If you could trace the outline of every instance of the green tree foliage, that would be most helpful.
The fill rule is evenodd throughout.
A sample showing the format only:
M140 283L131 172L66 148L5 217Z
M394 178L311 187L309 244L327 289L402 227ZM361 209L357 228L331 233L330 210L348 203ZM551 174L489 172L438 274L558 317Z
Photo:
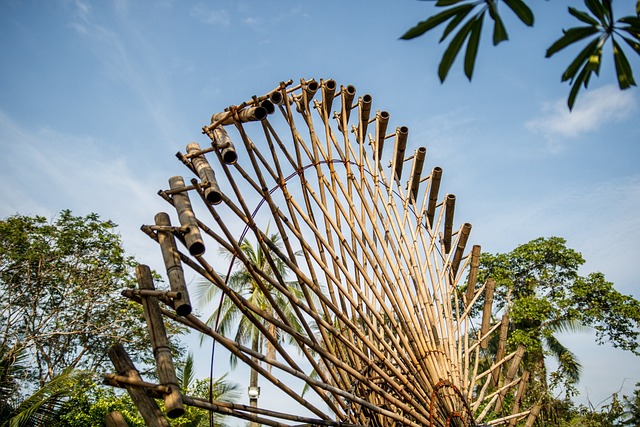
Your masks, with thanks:
M494 297L494 313L509 313L511 334L507 344L513 349L522 343L527 349L527 361L529 369L534 370L542 392L555 385L561 385L571 393L571 386L579 380L580 366L575 355L558 340L557 333L587 328L595 330L598 344L606 343L639 355L640 313L640 302L615 290L612 283L607 281L602 273L597 272L582 276L577 271L585 262L580 253L566 247L566 241L558 237L536 239L518 247L509 253L492 255L486 253L482 255L479 280L484 281L491 277L496 281L496 291ZM547 355L557 358L559 369L550 375L551 384L547 385L547 374L544 360Z
M586 10L569 7L567 12L580 22L579 26L563 30L563 35L547 49L546 56L549 57L569 46L582 42L586 43L562 74L562 81L569 81L571 88L568 99L569 110L573 108L576 98L581 87L587 88L592 76L599 75L604 47L609 46L612 52L619 88L625 89L636 85L631 67L624 50L623 45L640 56L640 0L636 1L634 14L617 19L614 17L613 0L584 0ZM473 74L482 32L486 21L493 27L492 40L494 46L509 39L501 14L503 5L526 26L533 26L535 19L531 9L524 0L437 0L435 5L444 9L440 12L435 14L407 31L401 38L409 40L419 36L447 22L439 42L449 39L449 44L444 53L439 66L438 73L441 81L445 80L454 61L465 43L464 73L470 81ZM632 7L632 1L626 0L627 4Z
M115 223L101 220L96 213L78 218L65 209L52 222L43 217L15 215L0 221L0 347L3 351L3 357L21 357L20 370L13 372L13 378L22 387L13 390L15 396L41 388L62 372L72 367L90 371L111 369L107 357L107 348L117 342L123 342L134 359L151 358L150 349L141 307L120 296L121 289L135 287L135 279L133 275L134 260L124 252L120 238L115 232Z

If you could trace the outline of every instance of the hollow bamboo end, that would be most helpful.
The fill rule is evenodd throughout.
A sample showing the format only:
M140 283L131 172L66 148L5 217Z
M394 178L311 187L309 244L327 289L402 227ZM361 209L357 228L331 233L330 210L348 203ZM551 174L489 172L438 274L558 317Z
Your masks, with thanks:
M175 308L176 313L180 316L185 317L192 313L192 306L189 304L184 303L184 304L177 305Z
M189 247L189 251L192 256L199 256L203 255L205 251L205 247L204 243L200 241L197 241L192 243Z

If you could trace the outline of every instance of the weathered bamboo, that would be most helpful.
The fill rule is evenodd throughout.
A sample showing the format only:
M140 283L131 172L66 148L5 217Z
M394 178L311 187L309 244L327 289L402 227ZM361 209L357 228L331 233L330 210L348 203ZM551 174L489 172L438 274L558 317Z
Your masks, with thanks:
M460 230L460 234L459 238L457 242L456 249L453 259L451 263L452 278L454 279L457 277L460 264L471 230L472 226L470 223L464 223Z
M428 195L429 200L427 210L427 221L430 228L434 229L434 225L433 223L438 196L441 181L442 173L442 168L438 167L434 167L431 174L430 180L429 197Z
M512 410L512 415L515 415L519 413L522 402L523 397L530 377L530 371L524 371L522 375L516 395L513 403ZM509 427L514 427L518 420L517 416L510 419Z
M508 329L509 331L509 317L506 312L502 317L501 321L500 332L497 351L496 353L495 360L500 360L504 357L506 348ZM498 384L500 373L500 368L498 368L492 372L494 386L497 386Z
M352 107L353 100L356 93L356 89L353 85L349 85L345 87L341 85L341 97L342 103L341 112L338 118L338 127L341 132L346 132L348 128L348 124Z
M182 402L182 397L175 370L173 363L171 352L170 343L167 337L166 331L157 299L153 296L147 295L142 297L142 303L156 363L158 377L161 383L170 389L170 393L164 396L165 407L170 418L176 418L183 415L185 411ZM155 291L150 268L145 265L138 265L136 268L136 276L140 290L147 291Z
M256 107L252 107L241 109L236 112L237 119L241 122L260 121L267 117L268 111L262 107L258 106ZM234 114L229 111L216 113L211 116L211 125L219 124L224 125L230 125L234 123Z
M367 129L371 110L372 98L370 94L366 94L358 100L359 110L358 140L362 145L366 138Z
M180 298L174 299L174 308L179 315L185 316L191 313L192 307L187 289L179 253L177 249L174 237L172 233L168 231L158 231L157 235L170 285L172 291L179 293ZM162 212L155 215L155 224L161 226L171 226L168 214Z
M386 132L390 115L387 111L381 111L376 113L376 144L375 148L377 155L377 160L379 164L382 157L384 145L384 142L386 138Z
M511 383L514 379L520 367L521 362L526 350L524 346L519 345L517 349L516 353L509 366L509 368L505 376L505 383ZM501 390L497 399L495 408L495 412L499 413L502 409L502 405L506 396L507 390Z
M451 250L451 243L453 223L456 196L452 194L448 194L445 198L445 218L443 238L443 243L445 254L449 254Z
M196 256L202 255L205 251L204 243L198 227L196 219L192 209L190 200L187 191L173 194L172 198L179 217L179 220L182 226L187 227L187 231L184 235L185 243L191 255ZM185 187L184 179L180 176L172 176L169 180L171 190L177 190Z
M217 127L208 134L212 140L212 144L220 151L223 161L227 164L235 164L237 161L237 155L234 144L225 129L221 127Z
M125 420L121 412L117 411L113 411L108 414L107 415L104 423L105 427L129 427Z
M495 279L489 278L486 283L485 290L485 296L484 301L482 322L481 329L481 335L485 337L481 340L481 348L486 349L488 345L488 337L485 336L489 328L491 317L493 298L494 291L495 287Z
M532 406L532 407L526 421L524 425L524 427L533 427L534 424L542 408L542 404L541 403L537 403Z
M204 187L206 184L205 193L205 197L208 202L214 204L219 204L222 200L222 195L216 179L215 174L212 168L204 155L202 154L191 157L191 162L197 174L200 178ZM191 154L201 151L199 144L195 143L188 144L186 148L187 152Z
M321 81L322 93L322 108L324 116L328 119L331 111L333 101L337 87L335 80L330 79L325 81Z
M148 427L169 427L169 423L162 413L155 401L145 393L143 389L133 386L126 386L127 391L135 404ZM119 375L137 380L141 380L140 375L122 345L119 344L109 348L108 355Z
M425 147L419 147L414 154L414 159L412 167L410 182L409 187L409 199L411 202L416 203L417 197L418 188L421 181L421 175L426 154L427 151Z
M479 261L481 250L480 245L474 245L472 249L471 256L471 260L470 269L468 274L468 278L466 294L465 303L470 306L474 296L478 270L479 266Z
M405 153L408 135L408 127L403 126L396 129L396 136L394 148L394 152L392 162L391 179L399 182L401 178L404 160L404 153Z

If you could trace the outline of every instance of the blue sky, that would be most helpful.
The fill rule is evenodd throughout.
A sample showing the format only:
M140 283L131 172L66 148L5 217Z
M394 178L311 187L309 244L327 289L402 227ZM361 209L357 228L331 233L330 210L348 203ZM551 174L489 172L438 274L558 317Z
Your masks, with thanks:
M559 78L573 51L544 59L545 50L560 34L560 28L573 25L565 6L582 2L534 2L538 21L533 29L524 28L511 18L506 19L511 41L492 49L489 34L486 30L472 84L463 76L461 63L455 63L444 85L437 79L437 67L442 51L435 33L412 41L398 40L403 32L430 14L433 4L414 0L384 1L351 0L347 2L249 1L183 2L75 1L27 2L8 0L0 3L0 130L1 218L15 213L51 216L68 207L77 215L95 212L118 223L126 248L140 260L160 270L158 249L138 228L167 206L156 194L170 176L185 172L173 155L191 141L207 143L200 131L213 113L271 90L282 80L333 78L341 85L354 84L360 94L371 93L375 109L388 110L394 123L410 127L409 147L427 146L427 168L439 165L444 169L443 187L457 195L456 219L473 224L472 241L491 253L504 252L539 236L562 236L588 260L581 273L601 271L623 292L640 298L636 281L640 274L640 193L638 89L618 92L608 56L601 75L579 98L572 114L566 108L567 87ZM628 393L640 379L640 366L636 357L592 342L593 336L587 333L565 337L585 368L579 390L595 404L621 388ZM630 59L639 71L637 58Z

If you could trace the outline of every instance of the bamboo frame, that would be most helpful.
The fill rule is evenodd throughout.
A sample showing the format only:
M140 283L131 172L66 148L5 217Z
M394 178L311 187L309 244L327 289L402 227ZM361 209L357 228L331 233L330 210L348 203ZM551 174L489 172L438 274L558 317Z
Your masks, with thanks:
M449 194L438 200L443 168L435 167L427 177L421 178L427 150L423 146L414 152L409 181L401 183L409 130L403 125L387 136L390 113L377 110L372 120L373 97L367 94L355 100L356 88L350 85L337 87L335 80L300 80L300 84L281 83L275 90L217 113L202 131L211 139L211 148L203 149L196 142L187 145L187 154L176 156L196 177L188 187L180 177L172 178L169 189L158 193L178 211L181 227L171 227L167 214L157 214L154 226L142 226L143 231L160 244L172 291L158 294L126 292L126 296L143 304L158 300L177 308L187 296L182 263L213 284L253 323L274 353L262 354L219 334L188 311L160 309L162 313L214 339L296 404L314 414L317 418L206 401L206 409L271 426L293 421L320 425L435 426L470 426L483 416L479 405L487 399L500 408L508 393L524 394L523 379L517 377L522 360L513 353L505 356L508 320L491 325L493 280L476 289L481 246L474 245L470 254L465 254L472 224L464 223L454 232L455 195ZM215 245L229 251L264 295L266 307L255 305L227 285L215 256L205 255L203 233ZM280 379L280 374L299 378L329 407L328 411L312 403ZM483 369L488 339L500 329L501 350L487 371ZM242 241L249 237L263 253L265 264L257 267L241 250ZM384 140L396 136L388 173L383 169ZM281 344L280 335L288 336L300 349L300 357ZM472 305L484 295L482 322L473 317ZM266 230L271 225L282 238L282 246L273 245ZM285 264L290 276L277 273L276 265ZM282 298L290 309L293 320L277 302ZM351 111L357 107L357 119L349 130ZM303 363L313 367L318 377L302 370ZM184 404L205 404L183 395ZM366 135L369 125L375 121L375 136ZM460 292L468 269L466 293ZM511 360L507 373L500 367ZM188 193L197 194L192 206ZM292 278L300 290L289 287ZM420 193L420 184L426 181L426 188Z

